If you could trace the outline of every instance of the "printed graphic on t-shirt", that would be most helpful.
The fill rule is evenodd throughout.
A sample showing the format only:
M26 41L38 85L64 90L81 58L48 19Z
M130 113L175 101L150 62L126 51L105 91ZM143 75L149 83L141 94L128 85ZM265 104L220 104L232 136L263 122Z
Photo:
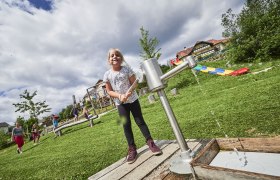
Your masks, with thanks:
M119 71L108 70L105 74L104 77L103 81L106 82L108 82L109 81L114 91L119 93L121 94L125 94L130 87L131 85L129 81L129 77L130 77L134 74L135 74L132 70L132 69L126 66L122 66L121 70ZM125 103L131 103L138 99L138 96L135 90L134 92L133 90L132 94ZM120 100L117 98L114 99L114 100L116 104L117 105L121 104Z

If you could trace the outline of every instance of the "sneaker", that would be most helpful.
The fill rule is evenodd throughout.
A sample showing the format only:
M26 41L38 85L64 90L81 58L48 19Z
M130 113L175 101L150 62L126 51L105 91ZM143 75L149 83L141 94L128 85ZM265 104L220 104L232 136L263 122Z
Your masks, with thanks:
M21 150L17 149L17 153L20 154L20 151Z
M137 158L137 151L135 146L130 146L128 150L128 154L127 161L128 164L131 164L135 162Z
M147 141L147 145L148 145L150 150L151 150L154 155L158 155L162 154L162 152L160 148L156 145L152 139L150 139Z

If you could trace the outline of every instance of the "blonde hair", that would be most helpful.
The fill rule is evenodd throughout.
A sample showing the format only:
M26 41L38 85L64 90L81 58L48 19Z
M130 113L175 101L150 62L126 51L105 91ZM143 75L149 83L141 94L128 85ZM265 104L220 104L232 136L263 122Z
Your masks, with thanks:
M110 53L113 51L115 51L120 55L121 59L121 64L123 64L125 62L124 57L120 50L116 48L110 48L108 52L107 60L109 63L110 57Z

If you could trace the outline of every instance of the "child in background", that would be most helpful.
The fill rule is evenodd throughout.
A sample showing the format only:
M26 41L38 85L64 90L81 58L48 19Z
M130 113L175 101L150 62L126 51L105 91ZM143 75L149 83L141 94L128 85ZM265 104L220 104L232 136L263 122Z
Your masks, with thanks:
M154 155L158 155L162 153L160 149L154 142L152 138L148 127L144 120L141 110L141 107L138 98L138 96L135 90L127 93L127 91L136 79L135 74L130 67L126 66L122 66L123 61L124 63L124 58L120 50L116 49L110 49L108 53L108 62L111 66L111 69L105 72L103 80L106 84L106 89L109 95L114 98L115 103L117 107L120 118L125 118L125 123L123 124L124 132L128 145L128 155L127 162L130 164L136 161L137 155L136 145L134 141L134 138L131 125L130 112L132 114L136 123L137 124L146 140L147 144Z
M87 108L86 107L85 105L83 108L83 114L86 119L87 119L91 118L88 116L90 115Z
M34 140L34 145L36 145L36 140L37 138L37 143L39 143L40 136L39 129L38 125L36 123L34 124L33 124L31 132L32 132L33 142Z
M72 110L73 112L74 118L74 122L77 121L79 121L79 113L78 109L74 106Z
M86 119L90 121L89 123L89 127L90 126L94 125L92 120L92 122L89 120L93 117L90 113L89 115L89 112L86 106L84 106L83 109L83 114ZM91 123L92 123L92 124L91 125Z
M58 126L58 122L59 116L53 114L52 117L53 127L53 131L55 135L56 138L57 136L57 135L55 131L55 130Z
M16 127L13 128L12 132L11 141L15 141L15 143L16 143L18 147L17 149L17 153L21 154L22 152L22 147L24 144L24 133L22 128L19 123L20 122L16 122Z

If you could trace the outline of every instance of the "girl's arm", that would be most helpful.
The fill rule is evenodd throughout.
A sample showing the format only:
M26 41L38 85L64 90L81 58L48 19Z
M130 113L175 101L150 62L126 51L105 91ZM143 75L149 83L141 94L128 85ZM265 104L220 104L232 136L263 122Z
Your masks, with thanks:
M11 136L11 141L14 141L14 128L13 128Z
M127 97L123 94L118 93L113 90L111 85L110 82L106 82L106 89L109 95L114 98L118 98L121 102L125 102L127 99Z
M120 98L118 97L122 94L116 92L113 90L111 85L110 82L106 82L106 89L109 95L114 98Z
M133 75L130 77L129 78L130 85L131 85L135 82L136 78L136 77L137 76ZM132 92L127 92L129 93L125 94L125 95L127 99L130 95L131 97ZM134 88L135 90L136 88L138 85L138 84L137 82Z
M131 85L135 82L136 78L136 76L134 74L130 77L129 78L130 85ZM138 85L134 86L137 87L137 86Z

